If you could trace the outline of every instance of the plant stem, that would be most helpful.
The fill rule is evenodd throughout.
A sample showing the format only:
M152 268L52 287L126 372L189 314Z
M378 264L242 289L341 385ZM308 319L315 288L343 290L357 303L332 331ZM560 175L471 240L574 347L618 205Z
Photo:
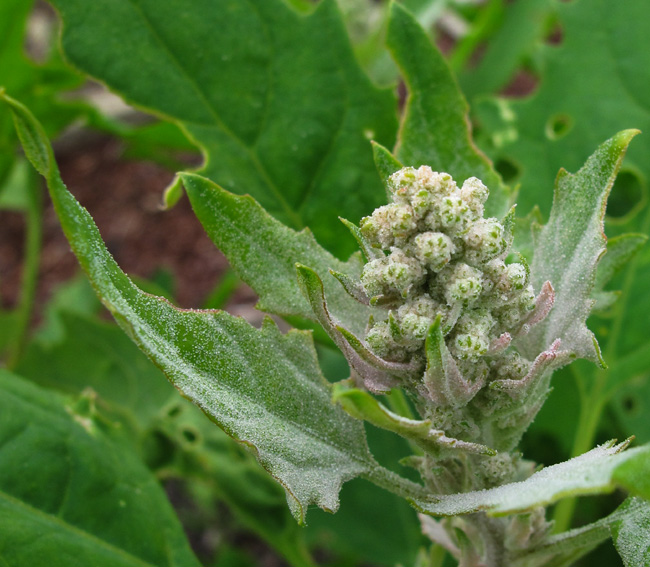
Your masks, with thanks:
M429 567L443 567L445 559L447 552L444 547L435 543L431 545L429 557Z
M431 495L429 491L424 487L399 475L381 466L377 466L368 472L361 475L362 477L387 490L407 500L412 501L418 499L428 499Z
M25 191L27 195L26 220L25 255L20 300L16 310L16 321L12 341L9 347L9 352L6 366L10 369L15 367L22 353L26 340L34 304L40 259L42 232L42 200L40 194L40 184L34 170L29 166L26 178Z

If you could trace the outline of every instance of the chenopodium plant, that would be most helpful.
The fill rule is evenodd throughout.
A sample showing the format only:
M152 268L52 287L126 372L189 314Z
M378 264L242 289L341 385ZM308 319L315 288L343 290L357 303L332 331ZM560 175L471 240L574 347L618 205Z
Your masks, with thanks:
M44 131L25 107L3 94L11 108L26 155L47 181L54 205L73 249L99 295L120 325L180 390L230 435L250 448L267 471L284 486L291 511L301 523L310 504L335 512L342 483L358 475L408 499L421 512L424 532L467 567L568 565L611 535L627 565L643 565L648 556L648 446L624 451L627 443L608 443L572 460L538 471L516 451L517 443L550 392L551 370L581 356L603 365L595 338L586 326L598 263L605 250L603 223L605 203L633 131L624 131L603 144L576 175L558 174L554 206L547 225L530 227L530 222L516 221L513 209L501 220L483 214L489 188L475 176L459 180L425 166L406 167L380 145L374 146L376 164L392 201L362 220L359 227L345 221L364 250L344 263L319 246L309 231L296 232L267 214L251 197L233 195L199 174L178 174L202 225L243 277L260 294L260 308L301 324L310 319L320 324L330 338L295 329L283 335L270 318L258 329L222 311L179 310L163 299L142 292L115 264L90 216L65 188ZM544 509L562 497L611 491L618 485L635 494L607 519L561 534L553 534ZM422 483L414 482L379 465L366 443L363 420L409 440L414 453L403 462L418 469ZM350 363L351 377L331 387L320 372L312 337L336 343ZM403 145L397 156L409 156ZM511 252L519 247L526 256Z

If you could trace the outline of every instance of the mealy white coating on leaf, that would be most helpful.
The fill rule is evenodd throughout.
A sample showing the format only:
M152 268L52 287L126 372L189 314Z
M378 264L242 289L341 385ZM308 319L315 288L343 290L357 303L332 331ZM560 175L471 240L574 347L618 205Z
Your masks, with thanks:
M103 302L123 328L183 394L194 402L229 434L252 449L264 467L285 487L293 513L302 520L310 503L334 511L338 505L338 493L342 483L377 466L367 447L363 426L331 402L329 385L321 373L310 334L295 330L284 336L270 319L258 331L243 320L218 311L179 310L165 300L145 293L138 289L119 268L106 249L91 217L70 194L55 174L48 183L56 209L74 251Z
M594 283L597 264L605 249L606 241L603 230L603 223L606 200L629 142L636 132L629 130L620 133L600 146L575 175L562 170L557 177L553 206L548 223L534 236L534 255L531 270L533 286L538 290L545 281L550 281L555 289L555 306L545 321L537 326L520 344L527 356L544 348L554 340L560 337L564 347L579 356L598 362L600 357L593 334L586 326L585 322L593 306L591 294Z
M580 456L565 462L545 468L533 475L525 481L508 484L486 490L442 496L430 502L416 501L415 505L423 512L435 516L449 516L484 511L491 515L503 515L524 512L539 506L546 506L564 497L609 492L614 489L612 475L617 466L644 449L638 448L622 452L625 444L614 445L607 444L598 447Z
M182 174L181 176L195 212L212 240L226 255L244 281L252 287L260 297L259 309L283 316L297 316L313 319L313 314L301 292L296 280L295 267L296 261L309 266L319 273L326 291L329 307L333 314L351 330L360 334L364 329L372 309L355 301L329 272L330 268L358 280L363 264L359 255L355 254L346 262L342 262L320 246L309 230L294 231L273 218L251 197L235 195L226 191L211 181L196 174Z
M614 544L626 567L638 567L650 565L650 503L640 498L631 498L628 502L624 503L619 510L630 511L612 526Z

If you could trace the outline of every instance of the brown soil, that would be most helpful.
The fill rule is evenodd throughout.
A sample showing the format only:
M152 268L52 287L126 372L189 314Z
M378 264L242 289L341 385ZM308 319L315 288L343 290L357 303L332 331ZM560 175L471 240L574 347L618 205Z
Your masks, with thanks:
M183 307L199 307L218 282L229 263L210 241L193 213L186 196L171 210L161 210L162 191L173 178L174 173L152 163L125 161L122 157L122 146L119 141L103 138L88 146L57 156L63 178L70 190L89 211L97 224L108 248L124 271L131 275L149 277L159 269L167 269L173 274L176 284L176 302ZM56 285L71 278L78 270L78 265L62 232L50 201L46 196L43 225L43 246L37 295L37 312L43 307ZM19 294L24 242L24 220L21 214L0 210L0 297L5 308L15 306ZM237 301L249 307L254 301L253 292L245 288L237 292Z

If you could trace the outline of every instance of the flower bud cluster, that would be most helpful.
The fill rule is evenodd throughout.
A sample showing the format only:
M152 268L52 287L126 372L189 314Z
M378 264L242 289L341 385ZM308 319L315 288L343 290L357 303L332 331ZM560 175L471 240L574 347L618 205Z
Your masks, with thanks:
M429 166L417 168L406 167L393 174L387 181L393 202L376 210L361 221L360 231L370 245L388 254L365 264L361 280L365 292L373 304L386 306L390 310L387 318L373 323L366 336L367 343L377 355L387 360L402 362L424 357L425 341L429 328L440 315L448 349L459 365L471 366L473 375L482 372L510 378L525 376L529 362L521 358L490 356L491 344L506 331L513 334L534 308L535 298L524 263L504 263L511 239L506 226L496 218L484 218L484 204L488 196L488 188L477 178L466 179L460 189L449 174L432 171Z

